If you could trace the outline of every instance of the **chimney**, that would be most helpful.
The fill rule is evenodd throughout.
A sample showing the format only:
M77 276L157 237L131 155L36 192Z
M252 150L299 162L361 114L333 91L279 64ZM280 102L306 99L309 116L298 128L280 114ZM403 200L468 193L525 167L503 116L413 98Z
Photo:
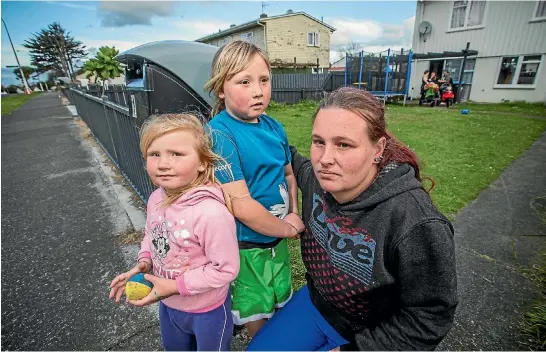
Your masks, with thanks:
M260 18L267 18L267 14L263 13L260 15Z

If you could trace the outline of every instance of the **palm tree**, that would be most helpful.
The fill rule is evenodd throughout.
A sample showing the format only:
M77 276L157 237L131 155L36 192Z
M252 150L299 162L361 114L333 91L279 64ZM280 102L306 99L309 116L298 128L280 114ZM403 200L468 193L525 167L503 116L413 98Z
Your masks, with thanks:
M95 81L96 83L98 78L102 83L102 90L101 95L104 94L104 87L106 80L118 77L120 77L122 70L121 64L113 58L119 54L119 51L113 47L104 46L100 47L95 57L89 60L84 64L83 68L85 71L85 75L88 80L91 76L95 76Z

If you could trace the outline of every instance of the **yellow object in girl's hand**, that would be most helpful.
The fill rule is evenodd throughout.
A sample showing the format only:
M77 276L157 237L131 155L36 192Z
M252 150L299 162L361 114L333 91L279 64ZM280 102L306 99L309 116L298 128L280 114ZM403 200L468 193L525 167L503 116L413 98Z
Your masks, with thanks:
M138 273L140 274L133 275L128 281L125 288L125 294L129 300L139 300L147 296L151 291L154 285L150 281L146 280L143 273Z

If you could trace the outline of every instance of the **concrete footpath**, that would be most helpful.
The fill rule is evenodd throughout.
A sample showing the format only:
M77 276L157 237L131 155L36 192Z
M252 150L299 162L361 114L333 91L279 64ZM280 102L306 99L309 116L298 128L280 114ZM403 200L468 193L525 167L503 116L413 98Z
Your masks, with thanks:
M78 126L66 107L62 106L56 93L44 93L26 103L10 115L2 116L2 289L2 350L161 350L161 346L156 308L140 309L108 301L108 285L115 275L128 269L134 259L134 253L118 244L118 235L133 229L132 224L87 141L82 140Z
M119 234L141 228L145 213L130 204L130 192L113 180L112 171L95 144L82 138L76 121L54 92L35 97L10 115L2 118L2 349L17 350L161 350L156 304L144 310L108 301L108 284L115 275L127 269L133 264L137 245L120 245ZM455 217L459 293L460 301L454 328L440 346L438 350L510 350L527 349L517 327L527 307L541 292L521 274L520 266L535 263L537 250L546 246L546 173L543 168L546 157L546 134L543 134L524 155L507 168L500 178ZM236 339L231 347L239 351L245 347Z

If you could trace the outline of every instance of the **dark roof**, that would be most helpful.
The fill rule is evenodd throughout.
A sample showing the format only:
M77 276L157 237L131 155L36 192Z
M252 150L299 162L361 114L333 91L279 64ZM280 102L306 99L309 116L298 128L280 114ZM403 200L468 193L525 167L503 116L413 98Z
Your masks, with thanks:
M276 16L266 17L256 19L230 28L195 40L195 41L199 42L203 42L222 37L228 35L232 33L251 28L259 26L258 22L263 23L269 20L279 18L299 15L303 15L309 18L330 29L332 32L336 30L335 28L327 24L304 12L295 12Z
M437 52L422 53L424 54L414 53L413 55L413 59L427 59L442 58L459 57L464 56L466 51L466 56L475 56L479 53L478 52L477 50L464 50L460 51L447 51L441 52L435 53Z

